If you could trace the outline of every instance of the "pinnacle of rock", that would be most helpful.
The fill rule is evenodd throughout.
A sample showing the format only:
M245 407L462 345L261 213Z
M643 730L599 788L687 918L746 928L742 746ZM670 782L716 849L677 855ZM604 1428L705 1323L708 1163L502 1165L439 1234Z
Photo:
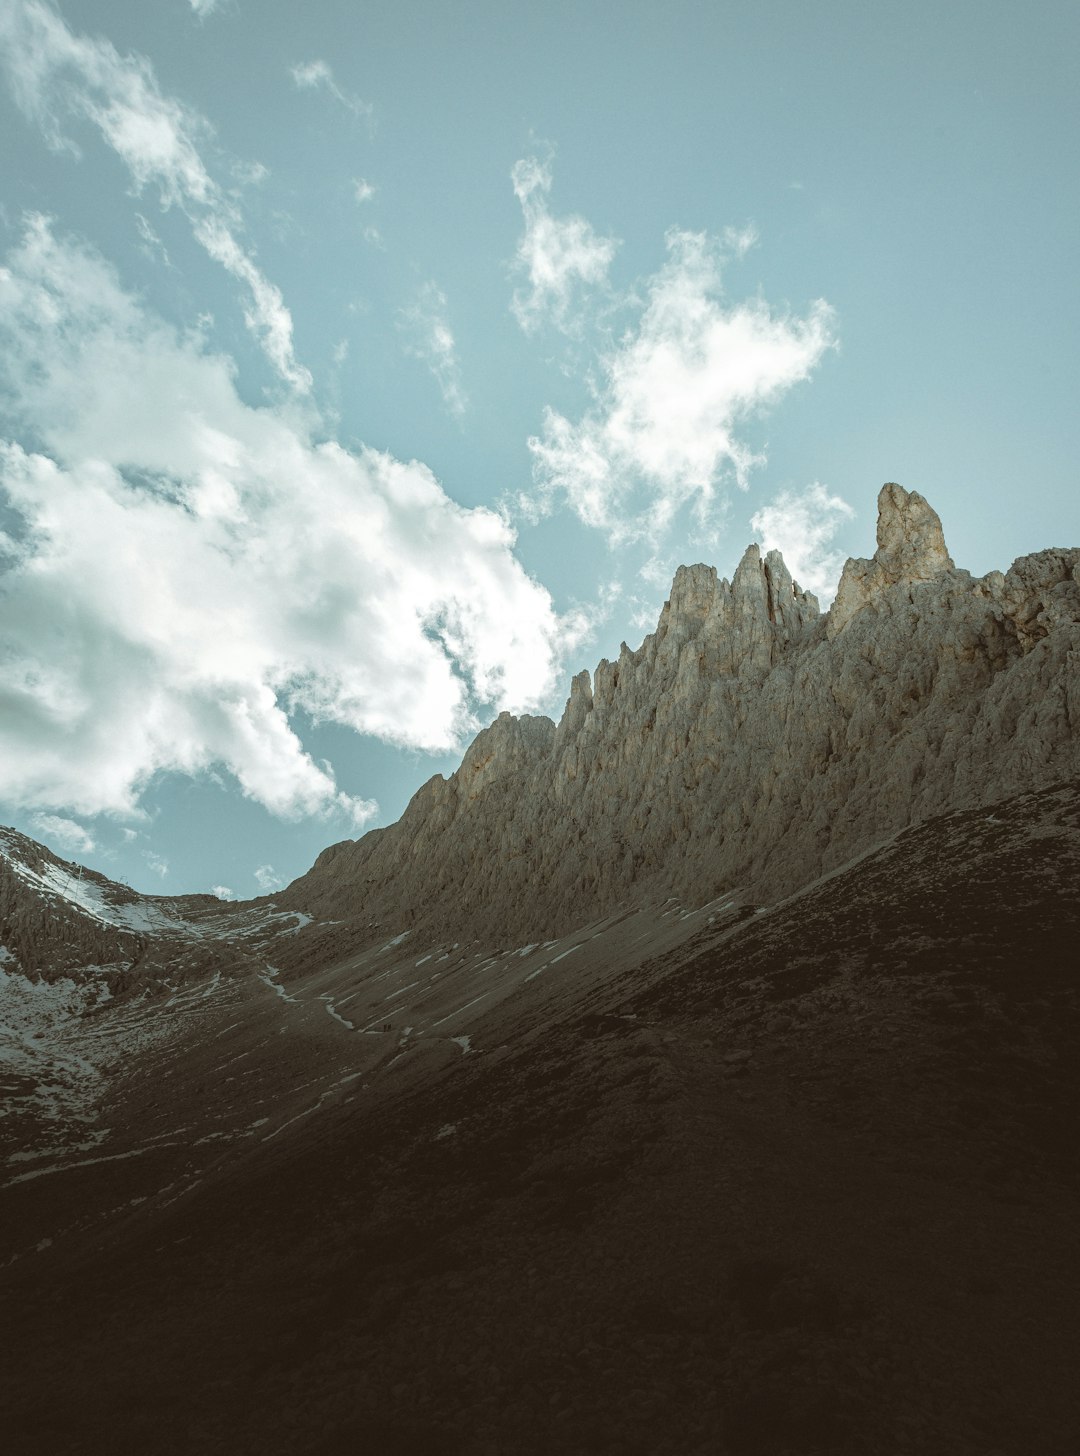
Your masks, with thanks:
M947 550L939 516L918 492L909 492L896 483L886 483L878 496L877 548L874 558L893 581L928 581L943 571L953 569L954 564Z
M954 564L947 550L939 516L923 497L895 483L886 483L878 496L877 549L872 559L859 558L849 559L845 566L829 618L829 632L834 638L863 607L873 603L887 588L929 582L943 573L954 569Z

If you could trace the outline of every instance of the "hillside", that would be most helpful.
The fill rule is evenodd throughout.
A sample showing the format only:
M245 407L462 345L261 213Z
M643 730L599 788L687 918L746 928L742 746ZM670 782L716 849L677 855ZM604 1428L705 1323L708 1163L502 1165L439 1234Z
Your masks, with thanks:
M83 1018L81 1050L109 1039L124 1055L83 1106L76 1141L48 1144L30 1128L0 1196L15 1258L0 1277L20 1335L5 1357L4 1428L20 1452L341 1453L372 1447L396 1456L640 1452L640 1456L923 1453L927 1456L1063 1456L1075 1448L1078 1238L1075 940L1080 932L1080 783L932 819L766 912L720 904L696 915L677 905L600 922L551 947L473 949L405 941L281 985L246 974L195 985L155 1007L142 999Z

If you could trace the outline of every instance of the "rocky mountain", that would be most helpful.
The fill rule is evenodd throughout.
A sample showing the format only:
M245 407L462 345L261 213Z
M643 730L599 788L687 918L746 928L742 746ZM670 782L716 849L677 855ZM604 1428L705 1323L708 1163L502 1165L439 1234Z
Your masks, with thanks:
M562 721L503 716L473 742L456 774L421 788L400 823L330 849L284 893L245 904L140 896L8 830L0 834L0 1306L13 1314L0 1391L0 1431L19 1456L256 1456L507 1456L1072 1456L1080 1423L1078 1078L1080 890L1080 550L1046 550L977 581L951 563L937 516L922 498L890 485L881 492L876 556L847 564L832 611L823 616L775 555L748 551L730 584L705 565L681 569L654 635L575 681Z
M561 720L503 715L474 740L455 775L430 779L395 825L328 849L279 903L317 915L350 915L373 923L481 936L491 924L520 937L555 934L628 901L674 895L698 904L734 888L764 903L788 894L895 831L945 809L966 807L1080 774L1080 550L1046 550L979 579L953 566L936 513L921 496L890 483L879 493L876 555L846 564L832 611L821 616L816 600L793 582L779 554L749 547L730 583L704 564L679 569L657 627L639 647L576 677Z

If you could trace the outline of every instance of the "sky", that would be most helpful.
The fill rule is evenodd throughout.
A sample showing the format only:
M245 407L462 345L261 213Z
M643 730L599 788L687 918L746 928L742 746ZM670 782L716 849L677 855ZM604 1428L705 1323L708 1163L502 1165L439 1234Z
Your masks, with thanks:
M1078 10L1068 3L693 2L348 0L0 0L0 820L146 893L266 894L305 871L323 846L393 821L426 778L453 771L468 740L500 711L561 713L572 675L652 630L677 564L704 559L729 578L749 541L781 549L796 579L828 606L846 556L873 553L876 491L890 479L923 493L939 511L955 562L979 575L1048 545L1079 545Z

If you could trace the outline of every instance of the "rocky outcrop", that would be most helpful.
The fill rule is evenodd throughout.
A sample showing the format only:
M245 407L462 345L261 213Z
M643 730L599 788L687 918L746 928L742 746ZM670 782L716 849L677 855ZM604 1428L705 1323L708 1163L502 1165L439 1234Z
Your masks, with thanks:
M829 635L834 638L860 610L880 600L887 588L932 582L943 573L954 570L954 564L947 550L939 516L918 492L908 492L896 483L886 483L878 497L877 547L873 559L849 558L844 568L830 615Z
M558 933L631 898L677 896L699 904L734 886L765 902L786 895L898 829L948 809L968 807L1080 773L1080 550L1046 550L978 580L952 565L937 515L921 496L890 483L880 492L877 549L872 560L848 561L832 611L821 617L816 600L793 582L779 554L749 547L730 583L705 564L679 568L656 630L638 648L575 678L561 721L502 716L473 743L456 775L425 784L397 824L330 849L277 902L323 915L350 915L381 929L436 924L445 933L533 936Z

